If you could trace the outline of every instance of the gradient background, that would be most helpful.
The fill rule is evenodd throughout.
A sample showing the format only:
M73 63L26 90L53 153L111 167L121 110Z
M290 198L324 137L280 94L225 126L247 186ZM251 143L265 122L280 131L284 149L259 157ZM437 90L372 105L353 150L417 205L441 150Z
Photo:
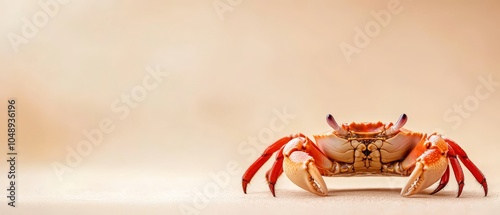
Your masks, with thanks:
M500 97L499 86L457 125L443 118L444 113L474 95L480 76L500 82L500 31L498 27L500 3L496 1L400 1L402 12L391 17L390 21L349 64L338 45L344 42L353 45L356 27L361 28L374 19L369 11L387 10L388 1L246 1L234 6L220 19L211 0L141 1L74 1L61 6L57 14L26 44L20 44L18 53L13 50L7 38L9 31L20 35L23 17L30 19L41 9L36 1L0 1L0 89L1 137L0 158L6 154L6 111L8 98L16 97L18 105L18 208L6 207L6 198L0 198L1 214L138 214L182 214L180 206L192 207L198 193L215 182L209 174L224 171L228 163L235 162L240 170L208 203L197 208L200 214L270 213L275 212L291 214L318 213L365 214L377 210L388 214L455 213L491 214L500 210L498 140ZM399 197L400 188L406 183L406 178L329 178L330 197L321 198L300 189L283 176L277 186L277 198L272 198L264 178L264 171L258 172L246 195L241 192L241 174L256 158L241 152L237 148L266 128L276 115L272 111L284 109L295 116L282 130L273 132L274 139L296 132L312 135L330 130L323 118L330 112L341 122L362 121L395 121L402 112L410 116L406 128L423 132L440 131L459 142L488 178L490 193L487 198L482 197L482 189L465 170L466 184L461 199L454 198L457 186L452 176L448 187L435 196L421 195L410 198ZM58 180L52 166L54 162L64 163L69 148L75 148L85 137L81 131L95 129L103 118L112 119L116 127L78 166ZM157 65L169 75L156 89L149 91L146 98L123 121L109 106L123 94L129 94L147 76L146 67ZM0 188L7 187L7 167L3 161L0 167ZM270 143L259 143L259 152Z

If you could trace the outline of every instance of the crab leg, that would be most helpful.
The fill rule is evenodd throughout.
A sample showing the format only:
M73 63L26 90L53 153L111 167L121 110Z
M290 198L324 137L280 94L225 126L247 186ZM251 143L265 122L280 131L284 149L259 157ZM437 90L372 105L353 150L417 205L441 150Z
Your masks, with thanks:
M242 185L244 193L246 194L247 185L248 185L253 177L256 173L265 163L272 155L274 153L279 150L286 144L291 140L296 137L306 137L302 134L298 134L296 135L292 135L285 137L284 137L277 141L267 148L265 150L261 156L250 166L244 174L242 178Z
M451 146L447 148L449 149L448 154L451 166L453 167L453 171L458 185L458 191L457 196L458 198L461 194L464 186L464 176L463 171L459 162L457 158L457 154L456 154L454 149Z
M449 166L448 166L440 181L440 183L436 189L431 193L429 194L432 195L440 191L441 190L448 184L449 180L450 173Z
M276 182L279 177L283 172L283 153L284 145L278 152L276 156L276 160L271 168L266 174L266 178L268 182L269 186L269 188L274 197L276 197L275 192L275 187Z
M327 187L322 177L321 172L325 173L333 170L335 166L333 162L329 160L309 138L305 137L300 137L292 140L285 146L283 151L284 161L283 169L288 178L298 186L317 195L323 196L327 195L328 191Z
M450 139L446 138L443 139L451 146L458 156L460 160L473 175L477 181L481 184L484 190L485 196L487 196L488 192L488 187L486 179L482 172L478 169L476 165L469 159L466 153L457 143Z
M448 149L448 157L451 165L453 169L454 173L458 186L458 190L457 196L458 198L461 194L464 186L464 177L462 169L460 164L457 158L457 156L455 152L451 146L449 146ZM446 171L443 176L439 185L431 194L430 192L431 195L436 193L438 192L445 187L448 182L449 178L449 166L448 166Z
M410 158L417 153L423 152L415 161L415 165L408 182L402 190L401 193L402 196L410 196L419 192L430 186L439 180L443 175L448 167L448 161L446 153L448 152L448 144L438 135L433 134L427 138L424 137L421 142L417 144L416 148L410 154ZM412 168L406 164L411 163L407 158L403 162L403 168L406 169Z

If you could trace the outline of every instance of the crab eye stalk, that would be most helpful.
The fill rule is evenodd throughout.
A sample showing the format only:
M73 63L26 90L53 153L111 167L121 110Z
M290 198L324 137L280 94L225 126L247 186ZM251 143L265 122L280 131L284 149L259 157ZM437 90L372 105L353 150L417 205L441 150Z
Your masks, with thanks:
M408 118L406 114L402 114L396 123L396 124L389 128L386 132L387 135L391 135L399 131L399 129L403 127L407 121Z
M333 116L330 114L328 114L326 118L328 125L334 129L337 132L341 135L345 135L344 136L348 134L348 132L340 126L338 124L335 120Z

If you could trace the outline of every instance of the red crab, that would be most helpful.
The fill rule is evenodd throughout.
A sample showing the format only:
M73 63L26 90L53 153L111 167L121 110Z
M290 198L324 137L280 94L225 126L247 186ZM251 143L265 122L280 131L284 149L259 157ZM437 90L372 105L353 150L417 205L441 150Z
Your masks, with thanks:
M437 193L448 184L450 173L450 163L459 187L457 197L461 195L464 184L464 176L459 160L461 161L483 187L485 196L488 192L488 187L485 176L468 157L464 150L454 141L436 133L428 134L410 131L403 127L407 120L407 116L403 114L395 124L378 122L374 123L352 123L339 126L331 114L327 116L327 123L333 128L332 132L314 136L316 144L303 134L296 134L281 138L266 149L261 156L247 169L242 178L243 190L246 194L247 185L255 174L272 155L277 152L276 160L266 176L271 192L275 196L274 186L279 176L284 172L293 183L306 190L315 194L323 196L328 195L328 190L322 176L368 176L372 175L395 176L409 176L409 180L402 190L401 195L406 197L420 192L441 179L439 185L431 194Z

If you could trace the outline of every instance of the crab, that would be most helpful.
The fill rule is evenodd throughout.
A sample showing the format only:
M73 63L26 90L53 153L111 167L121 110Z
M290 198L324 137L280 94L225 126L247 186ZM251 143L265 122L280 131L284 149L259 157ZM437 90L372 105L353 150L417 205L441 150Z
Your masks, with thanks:
M396 123L369 122L344 124L339 125L332 115L328 114L326 120L333 131L324 134L314 135L315 143L305 135L300 133L287 136L280 139L265 149L262 155L247 169L242 178L243 193L247 194L247 186L256 173L273 154L277 152L276 158L271 168L267 171L266 176L271 193L275 197L275 185L280 175L284 172L291 181L303 189L320 196L328 196L328 189L322 177L341 176L405 176L409 177L407 184L403 187L400 194L405 197L419 193L440 180L439 184L431 194L437 193L447 185L450 177L450 165L453 170L458 186L457 198L461 195L464 185L464 174L459 159L483 187L485 197L489 191L485 176L469 158L464 150L454 141L442 135L435 133L429 134L411 131L403 128L408 118L406 114L402 114Z

